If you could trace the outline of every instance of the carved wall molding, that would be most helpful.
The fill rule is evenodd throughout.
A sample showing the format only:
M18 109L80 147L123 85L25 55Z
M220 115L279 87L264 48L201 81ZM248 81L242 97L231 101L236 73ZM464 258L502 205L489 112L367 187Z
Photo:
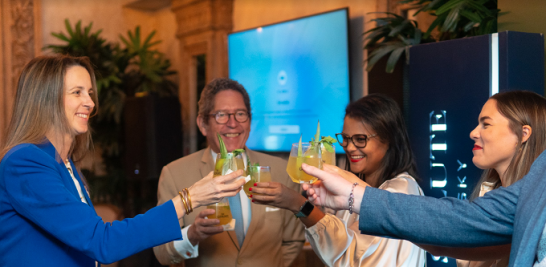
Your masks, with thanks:
M28 63L31 59L35 57L34 40L35 42L34 25L34 0L11 0L11 31L12 39L11 43L12 69L12 84L16 86L18 77L26 63Z
M0 60L1 64L0 71L0 142L4 139L5 131L7 127L11 113L18 78L24 66L33 58L40 54L41 48L41 22L40 18L41 0L0 0Z
M182 115L184 134L184 154L195 152L197 148L197 128L196 124L197 106L196 56L206 54L206 81L208 82L215 78L228 76L227 45L227 34L233 30L233 0L172 0L172 9L177 19L177 37L180 41L181 61L180 71L179 98L182 105Z

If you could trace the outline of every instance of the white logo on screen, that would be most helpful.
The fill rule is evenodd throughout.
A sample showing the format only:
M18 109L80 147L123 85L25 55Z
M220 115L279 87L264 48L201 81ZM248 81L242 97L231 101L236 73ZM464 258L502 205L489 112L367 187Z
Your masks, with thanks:
M281 85L285 85L287 81L287 73L283 70L281 70L278 74L277 79L279 84Z

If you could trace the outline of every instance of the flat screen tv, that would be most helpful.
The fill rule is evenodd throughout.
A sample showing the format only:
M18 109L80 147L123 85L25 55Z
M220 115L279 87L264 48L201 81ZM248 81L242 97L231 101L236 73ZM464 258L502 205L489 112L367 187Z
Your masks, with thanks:
M348 32L348 10L345 8L315 15L228 34L229 77L244 85L250 96L252 112L251 131L247 144L250 149L272 152L289 152L292 143L297 143L301 135L304 141L310 141L315 133L317 123L320 119L322 137L328 135L333 136L342 130L344 110L350 99L349 77ZM335 152L342 153L341 147L337 146Z

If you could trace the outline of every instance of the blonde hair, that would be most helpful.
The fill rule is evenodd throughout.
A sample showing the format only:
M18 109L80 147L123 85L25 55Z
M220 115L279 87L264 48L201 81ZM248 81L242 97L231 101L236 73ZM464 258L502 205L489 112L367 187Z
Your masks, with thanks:
M473 199L479 194L480 186L485 181L494 183L494 189L502 186L506 187L514 183L524 177L529 171L534 161L546 148L546 99L538 94L528 91L510 91L493 95L490 99L496 100L496 105L498 112L508 119L510 130L517 136L518 142L516 147L516 151L508 167L503 176L505 177L503 185L497 170L489 169L485 170L472 196ZM531 135L526 142L521 142L523 135L522 127L526 125L530 126L532 130Z
M64 108L64 80L67 70L74 66L81 66L89 72L93 87L96 91L96 82L94 72L88 57L73 57L64 55L56 56L43 56L35 58L26 65L19 78L12 116L7 131L6 141L0 151L0 160L12 148L22 143L40 144L47 141L46 134L52 130L57 134L72 133ZM91 143L91 134L89 130L85 133L75 136L69 152L74 162L80 161L88 150ZM95 104L95 108L91 116L96 114L98 107L98 102L96 94L92 94L92 99Z

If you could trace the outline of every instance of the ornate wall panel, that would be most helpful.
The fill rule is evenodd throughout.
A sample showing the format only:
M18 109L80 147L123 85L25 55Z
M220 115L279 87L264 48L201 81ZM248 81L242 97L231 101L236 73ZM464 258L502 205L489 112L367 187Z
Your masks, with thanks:
M179 97L182 105L182 115L184 134L184 154L193 153L197 148L197 128L196 124L197 112L196 63L195 56L206 54L206 81L208 82L215 78L228 76L227 48L227 33L231 31L233 27L232 19L233 9L233 0L172 0L172 9L175 14L177 22L177 37L180 41L181 65Z
M41 42L40 0L0 0L0 142L4 139L7 126L10 117L16 89L17 80L25 64L40 53Z

